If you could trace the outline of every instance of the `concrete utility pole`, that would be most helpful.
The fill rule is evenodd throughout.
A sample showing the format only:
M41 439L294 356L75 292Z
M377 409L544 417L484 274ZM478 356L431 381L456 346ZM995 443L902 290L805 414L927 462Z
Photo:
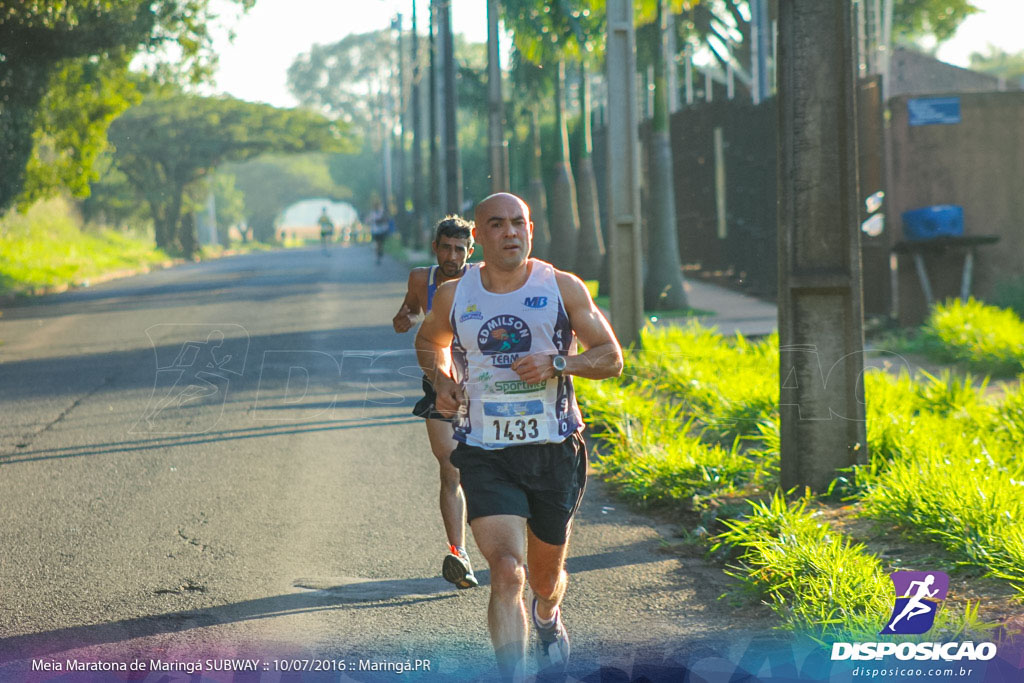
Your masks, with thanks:
M752 73L754 82L753 93L753 104L758 104L766 99L770 93L770 85L768 81L768 66L771 36L770 35L771 29L768 11L768 0L751 0L750 6L752 15L751 24L752 47L751 52L753 64Z
M489 140L491 187L492 192L509 192L508 148L504 133L504 103L502 93L498 25L498 0L487 0L488 40L488 60Z
M608 107L608 122L607 129L609 208L610 230L611 322L622 345L638 344L643 323L643 290L640 200L640 148L638 134L639 115L636 85L636 51L633 0L607 0L607 14L608 30L606 52Z
M855 78L856 66L851 0L780 0L779 39L779 295L781 446L781 482L784 489L807 486L819 492L827 488L840 469L867 462L863 387L859 382L863 369L862 284L860 260Z
M397 13L392 25L397 37L398 67L398 114L397 119L399 131L395 153L396 210L403 240L407 245L409 240L408 229L405 220L407 190L406 185L405 141L406 137L406 120L407 108L405 96L405 61L404 44L402 31L403 17L402 13Z
M439 13L439 31L443 57L442 68L444 87L443 110L444 114L445 180L446 186L445 211L450 214L457 214L461 212L462 198L462 178L457 136L457 99L455 73L454 42L451 24L451 0L440 0L438 5Z
M444 174L439 171L441 167L441 153L438 142L439 135L441 78L439 66L441 47L437 38L438 15L437 0L430 0L429 11L429 42L430 54L429 67L430 79L429 102L429 176L431 180L429 190L431 213L442 213L445 195L443 182Z
M417 248L422 247L423 235L423 223L426 212L423 197L422 177L423 173L422 160L422 126L420 106L420 92L421 88L417 25L416 2L412 0L411 26L412 40L411 52L412 68L412 86L411 99L413 134L412 165L412 188L414 219L413 217L414 234L413 246Z

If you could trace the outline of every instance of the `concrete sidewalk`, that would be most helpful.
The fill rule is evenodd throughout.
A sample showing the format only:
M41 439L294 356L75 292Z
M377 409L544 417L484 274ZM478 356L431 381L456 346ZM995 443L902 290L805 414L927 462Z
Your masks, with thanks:
M777 305L733 290L693 278L687 278L684 283L690 308L712 312L708 315L702 315L697 318L702 326L709 327L717 327L719 332L728 337L738 333L747 336L760 336L769 334L777 330ZM685 324L694 318L659 318L656 324Z
M687 278L684 283L690 308L709 311L710 315L702 315L696 318L705 327L717 327L719 332L728 337L738 333L747 336L761 336L769 334L777 329L777 305L736 291L694 278ZM431 252L406 249L404 261L410 265L427 262L432 258ZM656 324L684 325L694 317L658 317Z

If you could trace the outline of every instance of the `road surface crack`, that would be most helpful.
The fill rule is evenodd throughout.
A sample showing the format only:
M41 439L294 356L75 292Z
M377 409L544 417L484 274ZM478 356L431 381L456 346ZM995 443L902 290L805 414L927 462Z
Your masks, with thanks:
M112 383L115 378L116 374L111 374L104 377L96 386L86 393L80 396L76 399L54 419L33 433L27 435L17 442L13 451L5 452L0 457L6 457L14 454L19 450L31 447L34 441L63 421L77 408L106 386Z

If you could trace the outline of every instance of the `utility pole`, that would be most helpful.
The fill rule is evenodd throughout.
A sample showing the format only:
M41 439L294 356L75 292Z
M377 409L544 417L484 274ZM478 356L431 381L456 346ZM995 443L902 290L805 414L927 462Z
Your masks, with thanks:
M385 211L390 212L393 201L392 149L391 144L391 114L388 103L390 99L384 90L384 85L378 84L379 110L381 114L378 124L381 138L382 173L382 196L381 201Z
M636 84L636 51L633 0L607 0L607 17L608 27L606 58L608 103L608 174L610 231L611 322L622 345L639 344L643 320L643 291L640 204L640 150L638 134L639 117Z
M411 100L413 133L412 166L412 187L414 216L413 221L413 246L417 248L422 247L423 235L423 218L426 214L423 198L422 177L423 173L422 162L422 148L420 98L420 71L417 27L416 0L412 0L411 28L412 36L411 56L412 62L412 85Z
M443 65L444 97L443 101L444 119L445 172L446 186L445 211L450 214L457 214L461 212L462 202L462 178L457 135L457 99L455 75L454 42L451 24L451 0L439 0L439 32L443 49Z
M396 179L396 218L401 231L402 243L409 244L409 227L406 220L406 200L407 196L405 150L407 108L405 94L405 57L402 31L403 15L399 12L394 20L393 27L397 34L398 66L398 118L399 130L398 143L395 151L396 161L395 167Z
M439 172L441 165L441 160L438 142L439 133L440 91L441 82L439 64L439 47L436 34L438 22L437 0L430 0L429 44L430 48L429 148L430 188L430 205L433 213L442 213L444 204L444 174Z
M504 103L502 93L498 24L498 0L487 0L488 40L488 77L489 125L488 129L491 184L491 192L509 192L508 147L504 134Z
M768 0L750 0L751 18L752 54L753 100L754 104L758 104L766 99L770 92L768 80L768 62L771 34L768 11Z
M868 462L862 378L863 366L862 281L860 262L859 206L854 31L854 19L850 0L780 0L778 93L779 101L779 321L780 349L781 483L784 489L807 486L816 491L825 491L841 469Z

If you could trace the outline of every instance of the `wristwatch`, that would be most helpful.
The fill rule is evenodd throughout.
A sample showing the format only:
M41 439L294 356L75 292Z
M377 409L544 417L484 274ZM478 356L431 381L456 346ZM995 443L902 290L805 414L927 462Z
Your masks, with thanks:
M567 358L563 355L555 355L552 359L552 364L554 371L555 377L562 377L567 365Z

